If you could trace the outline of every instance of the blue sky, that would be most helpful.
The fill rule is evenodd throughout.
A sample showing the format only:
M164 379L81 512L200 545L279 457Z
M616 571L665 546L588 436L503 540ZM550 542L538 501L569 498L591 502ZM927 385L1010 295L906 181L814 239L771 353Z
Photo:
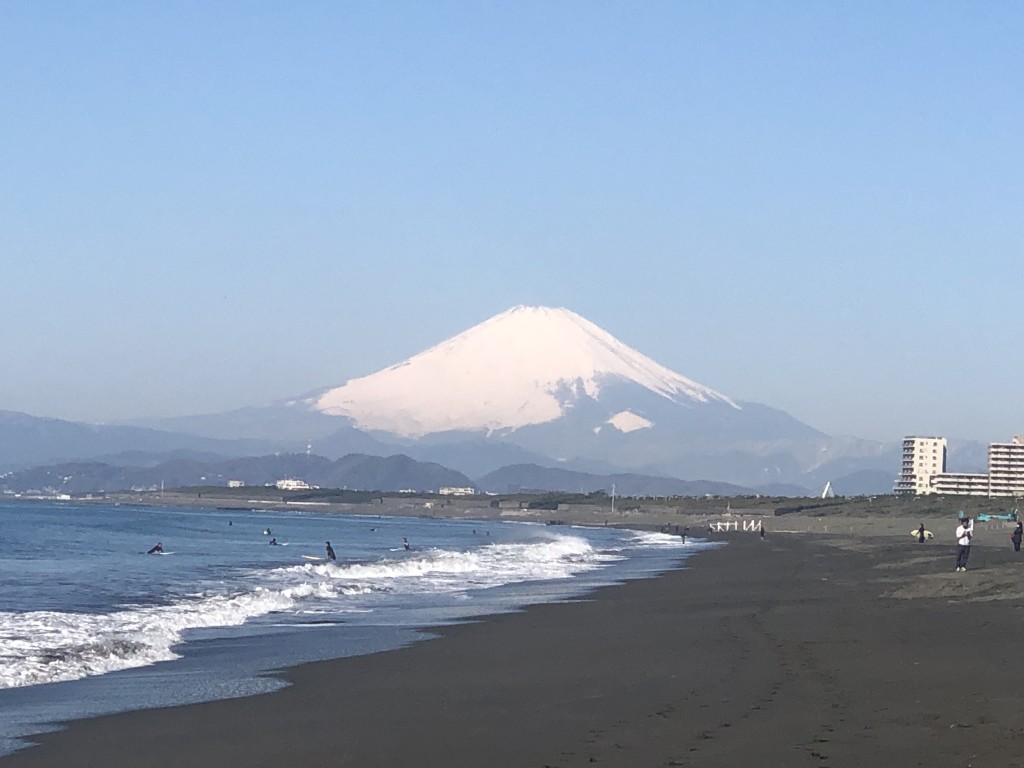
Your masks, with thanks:
M732 396L776 406L826 432L887 440L915 432L994 441L1024 431L1024 253L1024 4L1013 2L644 2L391 3L25 2L0 3L0 408L92 422L215 411L270 402L378 370L516 304L566 306L678 372Z

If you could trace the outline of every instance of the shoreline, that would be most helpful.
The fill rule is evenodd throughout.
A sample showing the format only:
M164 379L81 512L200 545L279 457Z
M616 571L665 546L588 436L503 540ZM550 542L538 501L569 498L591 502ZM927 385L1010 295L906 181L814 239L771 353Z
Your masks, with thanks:
M606 587L567 603L541 605L430 631L436 637L394 651L302 665L281 672L293 685L265 695L155 710L144 710L74 722L65 731L42 735L37 745L0 759L0 767L61 766L286 766L305 760L352 766L432 765L465 766L700 765L860 765L1019 766L1017 718L1024 700L1011 674L1022 595L1017 574L1024 565L1007 546L983 545L965 574L952 573L952 546L911 544L901 538L771 536L763 543L752 537L733 537L730 546L699 553L696 566Z
M496 543L541 541L542 556L523 552L509 572L525 578L498 584L492 579L464 582L471 595L445 603L443 584L435 613L418 597L397 614L364 623L361 616L344 617L345 611L330 620L295 623L304 629L258 629L233 635L228 630L213 637L193 634L175 645L176 659L141 664L64 681L0 690L0 712L10 706L9 717L0 730L0 756L13 753L33 743L35 735L59 729L63 724L147 708L163 708L264 693L288 668L313 661L380 652L399 648L432 635L447 624L478 621L540 601L558 603L590 594L603 586L637 578L649 578L678 567L701 546L681 547L667 536L634 536L619 528L601 533L600 529L554 530L502 520L470 538L466 520L446 529L440 522L406 519L398 530L413 539L415 552L400 554L415 555L412 567L431 552L433 525L446 537L454 530L464 531L465 546L484 546L494 530ZM549 541L590 540L586 552L639 551L610 563L599 557L558 546L549 554ZM464 563L473 572L495 566L500 582L501 554ZM371 561L375 543L364 534L369 556L360 549L356 562ZM583 563L583 567L566 564L551 570L551 558ZM132 520L145 520L146 513L125 508L120 514L132 514ZM90 519L91 509L68 510L82 520ZM119 513L111 508L103 522L117 524ZM227 516L212 519L213 531L228 524ZM373 609L356 613L386 613L388 606L375 604ZM268 627L288 627L275 621L271 610ZM351 576L356 585L368 576L361 573ZM335 583L349 585L344 576L334 575ZM330 518L315 513L313 517L332 525ZM188 547L180 545L167 548L187 553ZM359 528L358 516L344 522ZM573 574L570 578L556 575L566 568ZM211 525L211 519L201 511L203 525ZM476 593L485 582L495 587ZM236 516L234 532L244 527ZM272 548L271 554L286 553L284 548ZM528 567L535 557L539 570ZM50 510L55 515L64 516L63 510ZM185 530L193 530L192 524L185 520ZM452 574L461 572L457 562ZM170 507L158 512L176 512ZM442 561L441 572L449 569Z
M478 501L455 496L429 499L422 497L387 498L376 503L301 501L283 499L256 499L166 491L157 493L110 493L101 497L64 500L25 498L11 499L21 504L39 503L181 508L252 514L271 512L311 512L362 517L411 517L434 520L469 520L483 522L526 522L539 524L621 528L671 532L688 527L694 536L754 533L758 523L763 523L769 534L853 535L859 537L909 536L922 522L934 533L936 543L951 540L961 510L965 505L973 518L983 508L993 512L993 503L1001 510L1005 500L925 499L917 510L905 500L881 497L853 497L844 500L790 499L807 505L807 509L781 514L764 499L721 497L699 497L682 501L682 507L647 499L636 508L622 507L612 510L602 505L582 504L561 505L557 510L486 506ZM1016 523L998 518L976 525L982 533L1010 532ZM722 526L737 526L740 530L721 530Z

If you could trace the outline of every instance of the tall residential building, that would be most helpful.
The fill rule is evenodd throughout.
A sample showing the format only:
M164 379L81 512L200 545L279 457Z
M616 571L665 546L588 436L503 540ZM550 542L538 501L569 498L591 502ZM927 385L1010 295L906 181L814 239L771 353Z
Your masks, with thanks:
M895 487L896 494L927 494L935 492L932 483L932 478L945 472L947 442L945 438L937 437L907 436L903 441L901 472Z
M994 497L1024 497L1024 435L1016 435L1010 443L990 443L988 453L988 472L984 474L974 473L945 473L946 443L945 438L925 437L908 437L904 439L901 472L895 487L896 494L919 494L970 495Z
M989 496L1024 496L1024 435L1016 435L1011 443L990 443L988 453L989 475Z

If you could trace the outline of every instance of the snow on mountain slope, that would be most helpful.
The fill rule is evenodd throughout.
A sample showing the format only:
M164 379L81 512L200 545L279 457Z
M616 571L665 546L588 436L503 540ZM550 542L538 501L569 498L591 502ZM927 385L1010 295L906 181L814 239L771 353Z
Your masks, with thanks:
M642 429L650 428L653 424L651 421L628 410L617 413L605 422L611 425L623 433L627 433ZM599 431L600 427L595 427L595 431Z
M583 396L599 400L603 384L629 380L671 401L688 405L717 403L739 409L730 398L674 372L620 342L604 330L568 309L518 306L500 314L401 363L327 391L310 401L311 408L326 414L349 417L357 427L413 437L449 430L505 430L554 421Z

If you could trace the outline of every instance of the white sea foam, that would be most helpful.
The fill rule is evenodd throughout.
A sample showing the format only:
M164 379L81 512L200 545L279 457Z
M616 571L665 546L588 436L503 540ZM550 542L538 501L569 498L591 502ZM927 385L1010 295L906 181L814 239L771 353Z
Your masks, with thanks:
M632 531L631 533L633 542L646 547L669 548L675 548L683 546L683 541L680 535L657 532Z
M236 626L254 617L289 609L302 595L302 588L277 591L258 587L238 594L197 595L168 605L129 607L112 613L96 614L44 611L21 613L0 612L0 688L13 687L73 679L178 658L172 650L187 629Z
M362 586L371 590L396 590L405 593L426 593L453 592L535 580L561 579L598 568L622 557L611 552L597 552L583 537L555 536L549 539L527 543L492 544L468 551L430 549L408 557L355 564L306 564L289 569L278 577L292 576L297 573L322 579L343 581L354 586Z
M493 543L466 551L430 549L363 563L307 563L245 574L234 583L218 586L216 590L199 591L163 605L128 606L113 612L96 614L52 611L0 612L0 689L75 679L178 658L174 650L189 629L237 626L270 613L298 616L322 611L331 614L367 611L363 596L374 593L421 594L452 593L535 580L564 579L623 557L613 552L595 550L586 539L574 536L553 535L527 543Z

